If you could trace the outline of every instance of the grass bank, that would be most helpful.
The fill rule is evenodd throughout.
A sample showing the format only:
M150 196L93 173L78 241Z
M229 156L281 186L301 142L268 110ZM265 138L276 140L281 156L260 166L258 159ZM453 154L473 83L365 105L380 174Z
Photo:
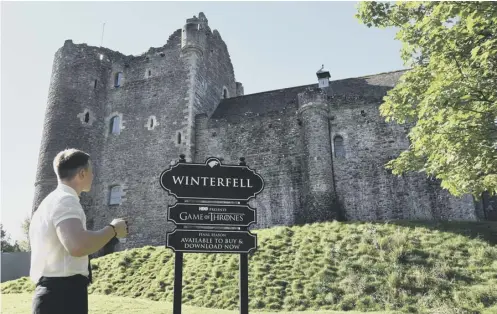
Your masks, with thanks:
M172 303L166 302L154 301L143 299L136 299L124 297L107 296L97 295L94 294L89 296L89 314L134 314L138 313L155 314L173 314L173 307ZM22 314L31 313L31 301L32 295L24 293L22 294L7 294L2 296L2 300L1 313L8 314ZM189 314L236 314L240 311L200 308L189 306L182 306L182 313ZM277 314L355 314L364 313L355 311L349 312L324 311L306 311L302 312L281 312ZM257 314L269 314L269 312L257 312ZM380 312L370 313L367 314L380 314Z
M497 225L493 223L349 223L329 222L290 227L281 227L256 231L258 235L259 249L249 260L249 281L250 309L262 311L320 311L327 310L350 311L386 311L397 310L414 313L478 313L486 311L497 311ZM95 282L89 290L94 294L137 298L173 302L174 256L170 250L160 247L143 247L113 254L93 260ZM183 301L188 306L233 310L238 307L238 256L218 254L185 254ZM29 292L33 287L26 278L2 284L2 293L14 293Z

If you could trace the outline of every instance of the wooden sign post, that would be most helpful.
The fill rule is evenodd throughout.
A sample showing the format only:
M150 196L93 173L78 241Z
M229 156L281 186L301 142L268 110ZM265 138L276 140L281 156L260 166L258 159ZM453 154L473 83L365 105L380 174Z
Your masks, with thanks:
M257 236L247 231L250 225L257 222L256 209L250 207L247 203L249 199L262 192L264 185L262 177L245 165L244 157L240 157L240 165L223 165L219 159L214 157L208 158L204 164L186 163L185 156L180 154L180 160L177 164L162 172L160 176L160 185L178 200L176 204L167 208L167 219L175 224L176 229L166 234L167 240L166 247L171 248L175 253L175 274L173 314L181 314L183 253L233 253L240 254L240 314L248 314L248 254L253 250L257 250ZM237 227L241 230L234 230L220 229L224 227ZM236 204L223 204L218 201L229 201Z

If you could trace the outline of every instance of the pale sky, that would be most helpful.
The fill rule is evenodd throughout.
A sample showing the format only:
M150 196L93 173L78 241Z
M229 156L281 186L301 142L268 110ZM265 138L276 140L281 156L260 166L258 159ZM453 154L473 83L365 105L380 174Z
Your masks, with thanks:
M315 74L322 64L330 71L332 80L404 69L400 56L401 43L395 40L395 31L391 29L370 29L358 22L355 17L357 2L11 2L1 1L1 222L13 239L22 239L21 225L23 218L30 214L34 193L34 184L54 53L64 44L65 39L72 39L75 44L84 43L94 46L100 46L103 22L105 26L103 46L125 54L141 54L150 48L163 46L174 31L182 27L186 19L204 11L212 30L217 29L226 43L234 68L236 80L243 83L246 94L317 83Z

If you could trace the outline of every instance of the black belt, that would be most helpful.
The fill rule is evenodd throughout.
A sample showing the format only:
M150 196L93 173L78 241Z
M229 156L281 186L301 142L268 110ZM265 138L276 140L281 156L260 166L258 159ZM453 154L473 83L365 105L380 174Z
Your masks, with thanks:
M74 275L65 277L47 277L43 276L41 277L36 285L39 286L45 286L49 287L54 285L69 284L74 284L89 285L90 282L88 277L85 276L80 274L76 274L78 275Z

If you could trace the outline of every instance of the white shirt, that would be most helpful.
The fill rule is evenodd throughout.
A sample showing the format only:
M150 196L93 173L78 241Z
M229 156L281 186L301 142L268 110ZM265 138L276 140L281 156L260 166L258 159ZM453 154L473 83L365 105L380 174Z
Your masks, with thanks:
M50 277L65 277L80 274L88 277L88 256L78 257L71 256L62 244L56 232L56 226L65 219L76 218L81 220L83 227L86 231L86 216L82 207L79 201L79 197L74 189L60 182L57 189L50 193L41 203L38 208L32 216L29 231L29 236L31 248L31 258L30 277L36 284L41 276Z

